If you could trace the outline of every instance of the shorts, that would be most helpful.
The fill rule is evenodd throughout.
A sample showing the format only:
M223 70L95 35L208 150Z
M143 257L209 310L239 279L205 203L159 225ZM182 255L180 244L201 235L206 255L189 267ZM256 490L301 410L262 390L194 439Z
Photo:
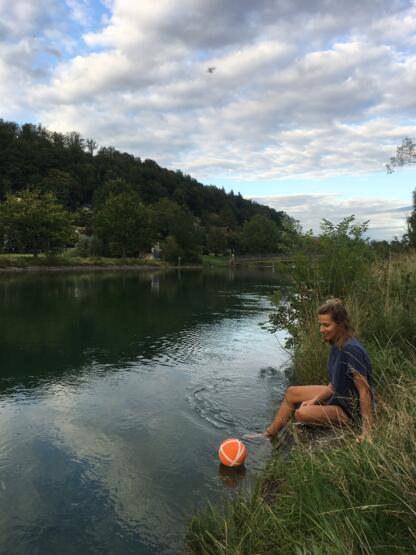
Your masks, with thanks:
M361 419L358 400L352 399L348 397L342 397L335 394L323 403L326 405L335 405L341 407L348 417L351 420L355 423L359 423Z

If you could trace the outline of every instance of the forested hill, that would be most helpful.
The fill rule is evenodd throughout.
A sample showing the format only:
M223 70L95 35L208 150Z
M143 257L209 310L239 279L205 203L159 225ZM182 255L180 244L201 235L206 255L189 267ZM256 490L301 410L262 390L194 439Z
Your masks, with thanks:
M34 189L43 193L52 193L64 208L74 214L86 209L93 211L103 204L110 194L134 193L141 204L154 210L153 216L157 219L157 207L181 208L194 218L202 233L200 240L202 250L209 251L215 244L209 246L209 238L215 236L219 245L213 250L222 251L232 248L250 251L250 247L238 234L246 224L255 218L272 222L277 230L287 233L293 232L293 221L286 214L243 198L240 194L228 193L218 187L204 185L179 170L173 171L161 167L153 160L143 160L130 154L121 152L112 147L99 147L93 139L85 139L75 132L64 134L51 131L40 125L27 124L21 125L0 119L0 201L4 201L7 196L19 194L28 189ZM164 240L167 235L160 230L153 238ZM279 249L277 245L271 250Z

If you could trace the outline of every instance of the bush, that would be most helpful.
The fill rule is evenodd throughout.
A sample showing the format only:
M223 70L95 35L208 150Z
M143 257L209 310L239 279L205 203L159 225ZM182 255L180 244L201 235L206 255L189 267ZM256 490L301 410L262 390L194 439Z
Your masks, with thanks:
M94 235L90 236L83 235L79 239L75 246L74 252L74 256L89 257L101 256L105 255L103 241Z

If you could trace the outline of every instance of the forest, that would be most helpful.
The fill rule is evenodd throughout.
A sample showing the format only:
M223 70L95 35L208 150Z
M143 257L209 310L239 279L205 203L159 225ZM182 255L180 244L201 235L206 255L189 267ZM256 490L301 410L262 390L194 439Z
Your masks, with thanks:
M0 250L6 253L58 253L71 248L80 256L138 257L153 252L172 263L181 257L184 262L198 262L202 254L262 254L285 253L292 249L299 236L299 224L285 213L243 198L240 193L226 193L224 189L211 185L204 185L178 169L174 171L160 167L154 160L140 158L112 147L99 147L93 139L85 139L77 132L63 134L49 130L41 125L27 123L23 125L0 119Z

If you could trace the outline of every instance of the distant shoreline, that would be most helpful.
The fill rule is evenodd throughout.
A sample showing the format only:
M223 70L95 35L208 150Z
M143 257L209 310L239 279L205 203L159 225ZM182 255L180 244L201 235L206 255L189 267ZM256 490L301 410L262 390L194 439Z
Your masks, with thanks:
M236 258L231 264L227 257L203 256L202 262L197 264L170 264L166 262L152 262L146 263L140 262L136 263L132 260L115 264L115 259L106 261L99 257L96 261L90 259L83 263L79 257L71 264L67 257L59 257L46 261L44 255L40 255L38 260L20 255L14 256L0 255L0 274L7 273L65 272L94 271L161 271L165 270L230 268L246 267L259 265L265 268L269 267L274 269L275 265L281 263L286 264L294 261L292 257L281 257L271 255Z
M103 271L124 270L122 271L131 270L144 270L151 271L175 268L173 267L153 265L91 265L57 266L46 266L38 265L40 266L12 267L0 267L0 273L50 272L88 271Z

